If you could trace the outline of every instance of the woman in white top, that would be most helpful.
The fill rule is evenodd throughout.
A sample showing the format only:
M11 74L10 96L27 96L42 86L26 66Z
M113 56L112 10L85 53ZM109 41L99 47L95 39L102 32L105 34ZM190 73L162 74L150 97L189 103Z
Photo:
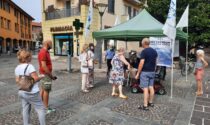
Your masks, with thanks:
M88 63L89 59L88 54L88 44L84 44L80 55L79 58L80 63L81 61L81 66L82 80L82 84L81 88L82 92L89 92L88 88L89 82L89 67Z
M29 125L30 117L31 105L33 105L35 109L38 114L40 125L45 125L45 109L41 98L39 93L39 89L38 85L39 83L38 81L42 78L44 78L38 76L34 67L32 64L30 64L32 56L31 53L25 50L21 50L17 53L17 57L18 59L20 64L17 66L15 70L16 82L18 84L20 80L20 76L24 75L24 70L26 76L31 76L34 80L34 84L31 91L29 92L21 90L19 90L18 94L22 101L23 115L23 124L25 125ZM26 72L25 70L26 68Z

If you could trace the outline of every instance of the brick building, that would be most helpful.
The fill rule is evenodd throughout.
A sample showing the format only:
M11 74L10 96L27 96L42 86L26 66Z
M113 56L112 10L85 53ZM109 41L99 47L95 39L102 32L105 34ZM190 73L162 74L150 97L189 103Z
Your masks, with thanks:
M29 48L32 44L31 33L31 22L35 19L28 14L22 9L13 2L10 0L0 0L0 47L0 52L5 53L8 51L14 51L19 47Z

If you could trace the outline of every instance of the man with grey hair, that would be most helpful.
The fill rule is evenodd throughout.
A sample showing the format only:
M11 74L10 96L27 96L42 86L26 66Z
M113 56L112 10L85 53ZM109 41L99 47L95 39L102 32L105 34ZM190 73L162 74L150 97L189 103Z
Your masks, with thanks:
M153 107L154 107L153 101L154 95L154 86L153 88L155 75L156 62L157 56L158 56L156 50L152 49L154 48L149 47L150 43L149 39L148 38L144 38L142 41L142 46L144 49L141 53L141 59L138 67L138 71L136 76L136 80L137 78L138 80L140 75L140 86L143 90L144 94L144 103L143 105L138 107L140 109L145 110L149 110L148 106Z

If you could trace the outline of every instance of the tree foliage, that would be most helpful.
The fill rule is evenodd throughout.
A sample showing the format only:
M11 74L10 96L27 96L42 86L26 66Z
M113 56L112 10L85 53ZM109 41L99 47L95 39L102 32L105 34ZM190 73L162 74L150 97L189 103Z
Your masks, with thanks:
M177 0L177 16L176 20L178 24L178 22L182 15L184 11L188 4L189 4L189 30L188 28L189 34L189 42L192 43L206 42L210 43L210 1L208 0ZM148 6L147 10L158 20L164 24L166 20L169 8L170 2L170 0L147 0L148 2ZM185 27L184 29L185 33L187 31ZM146 0L142 0L144 1Z

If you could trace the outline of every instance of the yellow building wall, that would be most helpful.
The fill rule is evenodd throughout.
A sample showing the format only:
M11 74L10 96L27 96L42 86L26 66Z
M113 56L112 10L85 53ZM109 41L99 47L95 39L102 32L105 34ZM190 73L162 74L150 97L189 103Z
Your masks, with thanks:
M95 31L99 30L99 14L97 9L95 7L94 9L93 16L93 20L91 25L89 34L87 38L85 38L85 28L87 16L89 6L83 5L81 7L81 12L80 16L75 16L63 18L58 19L48 20L43 20L42 24L43 38L44 42L46 40L52 40L54 43L53 38L53 34L71 33L74 33L76 32L74 28L73 27L73 31L67 31L69 32L64 31L60 32L51 32L50 29L51 27L66 26L68 25L73 26L73 21L76 19L80 19L80 22L84 23L84 28L79 30L83 32L83 35L79 35L79 42L80 46L79 50L81 50L82 47L85 43L90 44L88 43L93 43L92 32ZM75 34L74 34L73 38L74 44L74 53L76 56L77 50L77 39ZM45 16L43 12L42 18L45 19Z

